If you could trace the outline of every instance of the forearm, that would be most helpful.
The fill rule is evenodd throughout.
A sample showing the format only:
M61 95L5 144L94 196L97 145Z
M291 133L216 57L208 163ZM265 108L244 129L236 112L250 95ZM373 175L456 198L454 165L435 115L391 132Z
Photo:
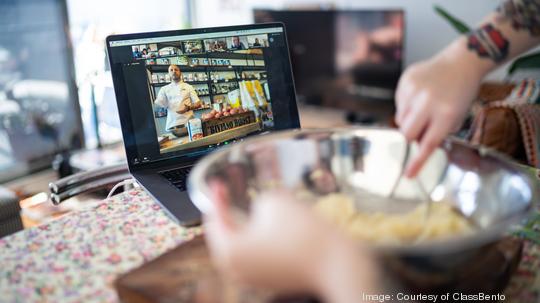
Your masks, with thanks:
M440 53L436 58L450 61L463 66L465 72L472 73L480 79L499 65L513 58L540 43L540 0L507 0L501 4L497 11L491 14L473 31L467 35L460 37Z

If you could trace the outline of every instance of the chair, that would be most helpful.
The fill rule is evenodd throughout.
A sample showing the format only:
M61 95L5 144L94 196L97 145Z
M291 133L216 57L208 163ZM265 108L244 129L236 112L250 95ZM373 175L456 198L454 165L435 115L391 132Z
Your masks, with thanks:
M20 215L20 210L21 210L18 197L12 192L4 187L0 187L0 238L18 231L23 229L22 221Z
M131 177L126 163L121 163L119 164L109 165L89 171L77 173L50 183L49 182L50 198L53 204L57 205L70 198L83 193L93 192L111 187L116 184Z

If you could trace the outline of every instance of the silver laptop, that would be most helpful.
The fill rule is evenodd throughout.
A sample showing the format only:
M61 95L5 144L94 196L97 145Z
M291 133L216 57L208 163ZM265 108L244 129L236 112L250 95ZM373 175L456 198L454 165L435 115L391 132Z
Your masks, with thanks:
M200 224L201 215L189 199L186 190L186 178L195 162L216 149L248 137L276 130L299 128L300 124L284 25L280 23L263 24L130 34L109 36L106 41L127 158L131 174L163 207L176 221L185 226Z

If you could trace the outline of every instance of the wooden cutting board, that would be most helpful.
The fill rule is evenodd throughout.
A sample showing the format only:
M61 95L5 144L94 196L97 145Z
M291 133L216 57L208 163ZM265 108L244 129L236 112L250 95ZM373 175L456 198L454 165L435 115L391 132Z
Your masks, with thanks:
M310 302L318 302L317 300L301 296L288 298L275 296L269 292L241 287L220 277L211 263L203 235L182 244L152 261L119 277L115 282L115 287L122 302L128 303L181 302L208 303L222 302L227 303ZM493 293L501 292L507 284L510 277L518 265L522 250L522 242L514 238L506 238L498 242L486 247L484 252L478 255L477 259L471 261L471 267L464 272L460 272L451 280L426 279L424 275L409 272L405 275L396 274L404 285L413 292L432 293L442 293L448 291L468 292L472 289L476 292Z
M317 302L310 299L302 298L280 298L268 292L240 287L231 282L225 280L220 277L211 263L205 241L203 236L197 236L192 240L182 244L170 251L148 263L121 276L115 282L115 287L122 303L178 302L211 303L221 302L226 303L235 303L244 302L248 303L271 302Z

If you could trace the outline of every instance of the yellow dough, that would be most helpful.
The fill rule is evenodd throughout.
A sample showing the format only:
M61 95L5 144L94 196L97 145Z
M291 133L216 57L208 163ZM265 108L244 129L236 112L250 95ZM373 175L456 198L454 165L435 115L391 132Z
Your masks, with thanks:
M372 213L365 213L356 211L353 200L344 194L337 193L325 196L319 199L315 206L316 212L345 230L354 237L379 244L401 244L414 243L472 233L474 229L473 225L464 217L455 211L449 203L443 202L432 203L428 218L426 218L427 204L423 202L410 212L397 214L376 212Z

